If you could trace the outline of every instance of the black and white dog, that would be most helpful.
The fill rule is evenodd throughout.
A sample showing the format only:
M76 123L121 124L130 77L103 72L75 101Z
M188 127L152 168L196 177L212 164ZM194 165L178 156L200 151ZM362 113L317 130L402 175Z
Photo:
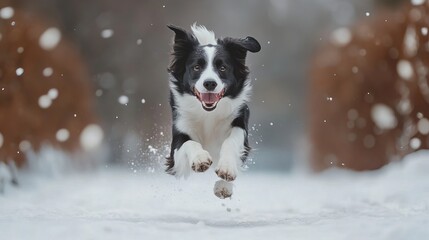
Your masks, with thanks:
M171 151L170 156L167 160L167 172L178 177L188 177L191 171L204 172L214 163L216 175L227 181L233 181L236 177L240 167L246 159L249 151L248 136L248 128L249 110L247 104L251 91L250 81L248 77L249 71L245 64L247 51L254 52L260 51L261 47L257 40L251 37L238 39L234 38L216 39L214 33L201 26L194 24L191 28L193 32L188 32L178 27L170 25L168 27L175 32L172 59L168 70L170 74L170 101L173 118Z

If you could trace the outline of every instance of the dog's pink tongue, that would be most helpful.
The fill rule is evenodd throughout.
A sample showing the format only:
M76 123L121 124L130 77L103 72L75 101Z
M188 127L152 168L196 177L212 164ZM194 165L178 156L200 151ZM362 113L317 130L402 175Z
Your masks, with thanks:
M201 93L201 99L204 103L208 104L212 104L218 101L219 99L219 95L214 93Z

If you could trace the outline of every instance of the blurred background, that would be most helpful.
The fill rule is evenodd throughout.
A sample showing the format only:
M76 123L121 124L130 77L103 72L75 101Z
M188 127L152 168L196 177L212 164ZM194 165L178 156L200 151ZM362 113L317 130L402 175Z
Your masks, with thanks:
M429 0L154 0L0 0L0 239L77 239L143 239L232 239L318 239L380 239L391 240L428 239L429 180ZM262 44L262 51L247 56L253 90L250 106L250 145L254 150L247 164L250 170L241 174L233 183L225 184L213 173L193 174L188 181L179 181L164 172L165 157L169 154L171 135L171 116L167 68L169 63L173 33L165 25L172 24L188 29L195 22L213 30L217 36L254 37ZM233 194L231 198L219 200L219 190ZM349 170L376 170L357 173ZM313 174L312 170L331 169Z
M105 135L107 147L107 164L122 164L138 171L159 169L169 149L171 116L168 101L169 90L166 68L168 64L173 33L166 28L166 24L173 24L187 29L195 22L213 30L218 37L225 36L241 37L253 36L262 44L261 53L247 55L254 92L250 106L251 146L255 149L249 163L253 169L288 170L308 147L305 141L307 115L306 111L309 62L318 46L325 42L331 31L340 27L349 26L360 19L370 16L374 9L381 6L388 7L396 5L401 0L281 0L259 1L254 0L186 1L151 0L146 1L132 0L117 1L113 0L74 1L52 0L2 0L4 6L11 4L15 9L31 12L60 29L63 39L67 39L83 57L83 64L89 73L90 95L94 100L95 108Z

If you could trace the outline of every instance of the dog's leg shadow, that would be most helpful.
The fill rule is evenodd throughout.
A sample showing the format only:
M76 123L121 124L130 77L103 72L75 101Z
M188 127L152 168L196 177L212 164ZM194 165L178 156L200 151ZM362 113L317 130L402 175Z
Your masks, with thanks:
M219 180L215 183L214 188L214 193L218 198L223 199L227 198L231 198L233 193L233 184L224 180Z

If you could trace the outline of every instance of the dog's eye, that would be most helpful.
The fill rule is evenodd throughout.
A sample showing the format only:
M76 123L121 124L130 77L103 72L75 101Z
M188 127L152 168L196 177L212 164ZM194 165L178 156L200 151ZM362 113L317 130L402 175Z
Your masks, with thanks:
M200 66L199 65L195 65L193 68L194 71L200 71Z
M219 70L222 72L226 71L226 67L222 65L223 66L220 66Z

